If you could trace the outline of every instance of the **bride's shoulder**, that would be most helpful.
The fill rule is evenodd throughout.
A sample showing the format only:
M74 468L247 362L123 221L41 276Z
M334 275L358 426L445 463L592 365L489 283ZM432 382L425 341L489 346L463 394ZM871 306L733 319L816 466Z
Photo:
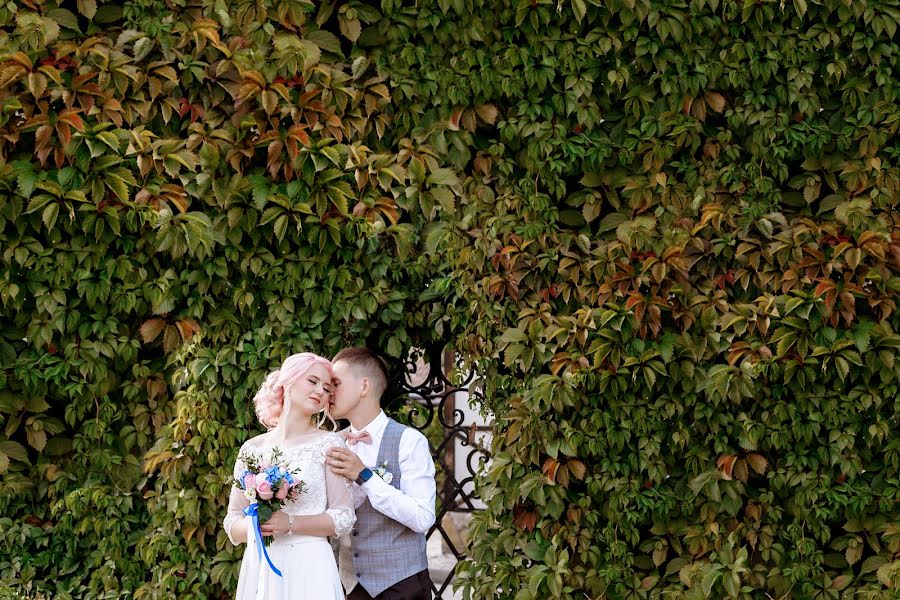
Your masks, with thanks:
M268 433L263 433L246 440L241 447L241 451L249 451L261 449L268 444Z
M321 441L323 445L330 446L342 445L345 443L344 438L341 432L331 431L325 431L321 437Z

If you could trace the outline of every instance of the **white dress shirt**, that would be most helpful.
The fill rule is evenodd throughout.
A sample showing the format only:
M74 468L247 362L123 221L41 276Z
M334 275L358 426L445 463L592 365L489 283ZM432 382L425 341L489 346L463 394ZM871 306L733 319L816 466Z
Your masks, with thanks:
M435 522L436 485L435 480L435 467L427 440L423 434L416 429L407 427L403 432L399 446L399 469L401 474L400 489L396 488L374 473L362 486L356 486L357 507L367 498L376 510L415 531L425 534ZM384 432L389 420L382 410L372 421L361 430L350 427L352 433L368 432L373 440L371 444L362 442L348 443L349 448L356 453L365 466L373 470L378 467L377 458Z

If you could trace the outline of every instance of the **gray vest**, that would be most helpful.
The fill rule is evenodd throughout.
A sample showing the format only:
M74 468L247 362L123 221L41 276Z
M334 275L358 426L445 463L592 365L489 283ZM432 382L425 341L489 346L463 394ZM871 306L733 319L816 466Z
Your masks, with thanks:
M367 499L356 511L357 521L351 539L355 576L361 586L373 597L395 584L428 568L425 536L414 531L374 509ZM401 436L406 427L390 419L385 429L379 449L376 468L387 462L387 470L393 474L391 485L400 490L401 476L399 465L399 448Z

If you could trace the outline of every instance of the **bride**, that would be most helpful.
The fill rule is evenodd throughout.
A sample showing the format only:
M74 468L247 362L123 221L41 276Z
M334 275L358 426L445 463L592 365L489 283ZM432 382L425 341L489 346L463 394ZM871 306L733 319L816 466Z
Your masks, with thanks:
M339 434L322 430L320 426L326 417L332 380L332 369L329 361L310 352L291 355L279 369L270 374L254 399L257 416L268 431L248 441L242 446L240 456L247 452L265 456L277 447L293 472L298 472L305 485L299 499L290 500L261 527L263 537L274 536L273 542L267 549L270 559L282 576L277 575L265 560L259 561L256 537L251 527L251 518L242 512L251 503L239 488L233 486L223 526L233 544L247 543L242 561L236 598L242 600L345 600L333 552L327 537L348 534L353 528L356 520L350 482L325 468L325 453L328 449L346 444ZM239 478L246 468L240 458L235 463L234 476Z

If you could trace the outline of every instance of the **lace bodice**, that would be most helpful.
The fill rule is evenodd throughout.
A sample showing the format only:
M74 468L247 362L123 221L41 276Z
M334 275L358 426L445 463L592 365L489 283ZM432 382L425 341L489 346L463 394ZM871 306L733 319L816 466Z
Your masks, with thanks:
M289 446L273 444L263 435L245 443L241 448L239 457L246 451L267 456L277 445L289 469L298 474L304 482L304 489L298 499L287 501L281 509L289 515L307 515L328 514L334 523L337 537L351 531L356 521L351 483L345 478L334 474L325 466L325 453L329 448L346 445L344 439L337 433L323 432L306 441ZM228 509L223 526L233 544L237 544L231 534L231 528L237 520L244 517L242 510L251 503L237 486L232 486ZM247 468L239 458L235 463L233 476L238 477Z

